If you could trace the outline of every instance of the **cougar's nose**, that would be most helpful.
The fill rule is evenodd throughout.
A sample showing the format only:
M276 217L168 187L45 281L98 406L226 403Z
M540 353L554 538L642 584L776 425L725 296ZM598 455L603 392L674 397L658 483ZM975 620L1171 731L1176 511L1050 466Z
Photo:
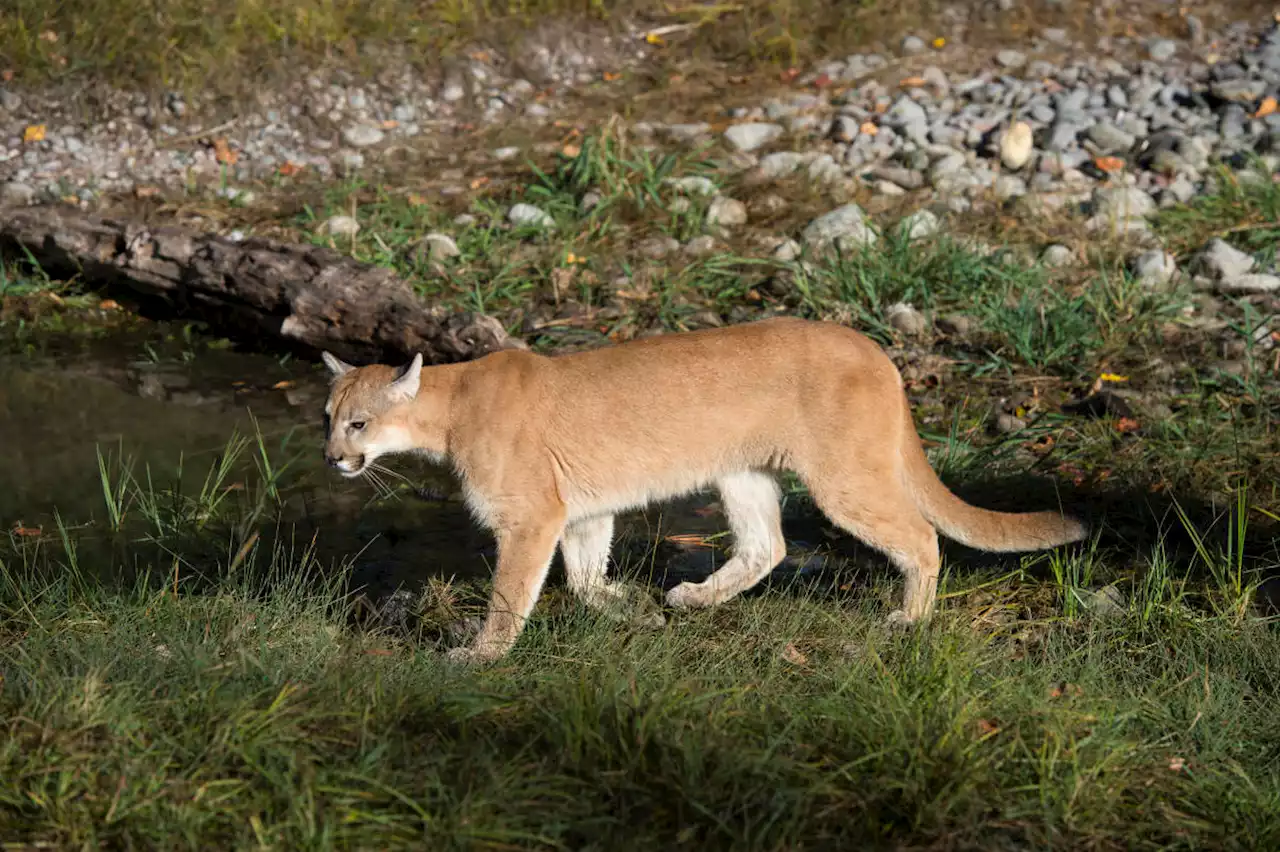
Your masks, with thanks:
M331 454L325 450L324 457L328 466L337 468L341 460L340 456Z

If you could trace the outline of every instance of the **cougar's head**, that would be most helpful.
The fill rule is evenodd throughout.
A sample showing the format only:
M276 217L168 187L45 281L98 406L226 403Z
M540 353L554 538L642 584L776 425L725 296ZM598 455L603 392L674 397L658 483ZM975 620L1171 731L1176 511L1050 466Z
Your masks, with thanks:
M416 449L409 426L408 406L418 394L422 369L422 355L417 353L409 364L400 368L383 365L352 367L327 352L321 356L334 377L325 410L326 437L324 451L326 462L347 477L357 476L365 472L379 456Z

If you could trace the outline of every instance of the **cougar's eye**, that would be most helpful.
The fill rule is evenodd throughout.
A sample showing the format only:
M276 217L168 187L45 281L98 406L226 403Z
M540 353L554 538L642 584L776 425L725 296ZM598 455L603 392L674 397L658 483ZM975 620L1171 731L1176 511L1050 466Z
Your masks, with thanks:
M366 421L352 421L349 425L350 430L355 431L360 431L364 429L366 425Z

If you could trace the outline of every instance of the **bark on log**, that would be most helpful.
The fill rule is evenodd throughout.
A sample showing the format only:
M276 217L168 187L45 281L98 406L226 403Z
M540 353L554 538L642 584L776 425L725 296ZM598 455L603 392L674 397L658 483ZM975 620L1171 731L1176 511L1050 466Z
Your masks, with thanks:
M524 348L524 342L511 338L495 318L425 306L402 279L388 269L361 263L325 247L291 244L256 237L238 242L216 235L197 234L172 226L148 227L137 223L90 216L63 208L0 209L0 252L29 252L49 276L81 276L89 285L126 289L147 301L159 301L176 316L203 320L229 338L261 342L264 335L289 349L328 350L348 360L398 362L419 351L429 364L468 360L503 348Z

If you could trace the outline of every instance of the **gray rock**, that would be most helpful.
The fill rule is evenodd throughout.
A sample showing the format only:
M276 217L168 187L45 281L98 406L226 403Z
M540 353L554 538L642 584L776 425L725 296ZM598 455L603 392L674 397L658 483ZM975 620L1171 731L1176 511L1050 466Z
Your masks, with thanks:
M1013 415L1003 412L996 416L995 427L997 432L1003 434L1008 434L1020 431L1027 428L1027 423L1023 420Z
M743 225L748 221L748 215L746 206L743 202L724 196L716 196L711 202L706 215L706 221L708 225L729 227Z
M1178 46L1176 42L1168 39L1153 39L1148 46L1148 54L1153 61L1158 62L1165 62L1173 58L1176 54L1178 50Z
M919 171L906 168L891 166L882 166L872 170L872 176L879 179L890 182L905 190L919 189L924 186L925 180L924 175Z
M1027 185L1024 179L1015 175L1002 175L996 179L994 186L995 197L1000 201L1006 201L1023 196L1027 193Z
M1256 262L1252 256L1234 247L1220 239L1212 239L1193 260L1193 271L1214 281L1237 279L1252 271Z
M1245 295L1275 293L1280 291L1280 276L1269 274L1253 273L1222 279L1213 283L1214 292L1225 295Z
M683 143L692 143L705 136L711 132L711 126L703 121L693 123L684 123L668 125L665 129L667 136L673 141Z
M792 151L771 153L761 158L757 167L761 175L768 179L777 179L790 175L803 166L811 157Z
M908 240L914 240L926 238L935 234L939 231L941 226L938 217L929 210L919 210L903 218L900 226L904 231Z
M712 180L703 176L688 176L677 178L670 178L665 182L678 191L688 195L694 195L708 197L713 196L718 192L718 188Z
M0 204L11 206L28 206L35 202L37 195L35 188L25 183L17 181L9 181L0 185Z
M459 77L451 76L444 81L440 93L441 99L448 103L455 103L462 100L466 95L466 88L464 83Z
M775 259L785 262L790 262L795 260L801 255L801 247L799 243L791 239L786 239L779 243L772 251L771 256Z
M711 235L700 235L690 240L684 247L684 252L688 255L694 257L702 257L715 253L718 247L717 241Z
M461 253L456 243L452 237L446 234L433 232L424 236L419 242L419 252L429 260L443 260L458 257Z
M724 137L733 148L741 152L752 152L774 141L783 134L783 128L777 124L753 122L735 125L731 126L724 131Z
M680 249L680 242L674 238L663 236L654 236L641 241L636 248L638 254L650 260L659 260Z
M1099 618L1116 618L1124 615L1126 611L1126 600L1124 594L1119 588L1112 584L1096 590L1086 590L1080 593L1080 601L1086 610L1092 615Z
M321 230L328 235L337 237L352 236L359 232L361 227L358 221L353 217L345 215L335 215L326 220L321 226Z
M554 219L548 213L533 205L526 203L517 203L510 208L507 214L507 221L516 227L532 227L542 229L548 229L554 227Z
M966 336L974 329L974 321L970 317L963 314L949 314L937 318L937 327L946 334L956 336Z
M1074 145L1081 130L1080 124L1059 116L1049 131L1044 147L1049 151L1058 152L1063 151Z
M844 179L844 173L831 154L823 153L811 160L807 169L810 180L822 185L830 185L838 183Z
M1065 245L1056 244L1048 246L1044 249L1040 257L1041 264L1047 267L1056 268L1067 266L1073 263L1075 256L1073 251Z
M1251 102L1260 98L1266 89L1266 81L1261 79L1247 78L1220 80L1211 84L1210 89L1213 95L1228 101Z
M899 302L891 305L886 309L886 321L894 328L904 335L914 337L923 335L928 329L928 323L924 315L912 305L908 303Z
M23 99L17 94L4 88L0 88L0 108L11 113L15 113L22 107Z
M492 152L492 156L499 161L507 161L512 160L520 155L521 149L517 146L508 146L496 149Z
M1172 282L1178 271L1176 261L1173 255L1163 250L1149 250L1138 255L1132 260L1130 267L1135 279L1147 289L1155 290L1162 289Z
M1149 216L1155 213L1158 207L1153 198L1145 192L1135 187L1100 187L1093 194L1093 208L1096 215L1124 219L1132 219Z
M1107 154L1126 152L1134 146L1136 139L1134 135L1126 132L1108 121L1102 121L1095 124L1086 131L1086 135L1098 148L1102 153Z
M901 43L901 49L902 53L909 55L921 53L927 49L927 44L922 38L912 35L904 38Z
M343 131L343 139L346 144L356 148L370 147L381 143L385 137L383 131L374 125L362 123L350 126Z
M1026 64L1027 58L1025 54L1019 51L1011 49L1002 49L996 55L996 62L1001 66L1008 69L1019 68Z
M826 249L834 244L843 249L847 247L852 248L874 245L877 240L877 236L874 230L866 221L862 210L856 203L849 203L812 220L802 233L802 240L807 247L816 250Z

